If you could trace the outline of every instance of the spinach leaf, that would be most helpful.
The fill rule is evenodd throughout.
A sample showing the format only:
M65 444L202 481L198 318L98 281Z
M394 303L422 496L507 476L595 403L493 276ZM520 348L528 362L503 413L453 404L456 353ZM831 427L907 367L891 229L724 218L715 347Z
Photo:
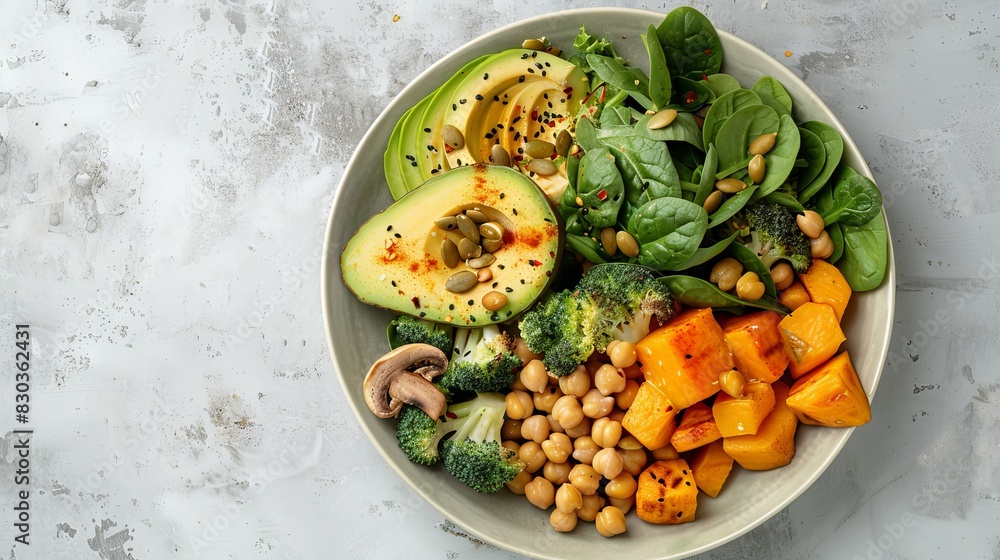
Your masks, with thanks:
M748 150L750 143L760 135L779 131L780 119L774 110L764 105L753 105L741 109L728 118L719 130L715 143L718 151L719 161L719 167L725 169L746 159L749 154Z
M870 221L881 209L882 199L880 191L876 185L868 178L859 174L846 164L842 164L831 179L832 191L832 205L820 212L825 224L839 223L849 226L861 226Z
M790 314L790 309L766 295L756 301L747 301L721 290L714 284L696 277L681 275L660 277L659 281L664 284L681 304L695 308L704 308L709 307L737 312L741 312L745 306L774 311L782 315Z
M620 63L613 58L595 54L588 54L587 61L601 80L625 92L639 103L644 109L649 110L653 109L654 105L647 95L649 90L649 80L640 72L636 72Z
M753 185L746 188L725 200L715 212L710 216L708 227L711 229L723 223L741 210L754 195L759 186Z
M784 189L780 189L761 198L765 201L779 204L800 213L805 211L804 207L792 193L788 192Z
M722 95L717 98L716 102L711 105L703 123L703 141L706 146L714 142L719 130L728 118L738 111L749 106L761 104L760 97L752 91L744 89L739 89Z
M629 220L627 229L639 243L638 263L659 270L671 270L689 260L700 245L707 228L707 215L703 207L680 198L664 197L650 200L638 208Z
M641 36L648 55L650 65L649 84L649 98L654 105L653 110L659 110L669 104L672 92L671 87L671 76L667 64L663 48L657 36L655 27L650 23L646 34Z
M826 156L822 170L812 182L807 185L800 182L798 186L800 190L798 198L804 204L822 188L833 174L840 162L844 149L844 144L841 135L833 127L818 121L806 121L799 126L808 130L816 135L823 143Z
M707 262L724 251L740 233L736 231L728 237L721 240L707 247L701 247L684 263L672 270L679 271L685 270L703 264Z
M834 247L834 251L827 259L828 262L832 264L836 264L843 254L844 250L844 236L840 224L832 224L826 227L826 230L829 234Z
M624 182L626 206L625 220L620 220L626 223L633 210L653 199L664 197L680 197L682 191L679 178L665 143L638 136L615 136L598 139L602 144L609 147L615 158L615 163Z
M699 185L692 202L696 204L703 205L705 201L711 193L714 187L715 179L715 174L717 170L718 160L717 154L714 145L709 145L708 151L705 157L705 161L702 167Z
M765 155L766 172L757 195L759 197L773 193L785 183L794 168L795 162L800 149L800 140L799 131L793 120L788 114L780 115L780 122L774 146ZM750 139L751 143L756 137Z
M584 235L572 234L566 234L566 244L569 249L592 263L602 263L609 262L601 246L591 238Z
M672 72L673 76L684 76L695 81L719 72L723 56L722 45L712 24L706 17L694 8L680 7L670 11L656 30Z
M800 149L798 158L805 160L807 165L799 171L798 180L798 184L804 186L809 184L815 180L823 169L826 158L826 150L822 141L816 134L805 128L799 127L800 141Z
M775 286L770 274L768 267L764 264L756 253L741 243L737 242L729 245L727 252L734 258L741 263L746 271L756 273L765 287L765 294L776 298L777 294Z
M676 77L674 80L674 102L671 106L679 111L690 112L696 111L709 101L712 96L712 92L703 82L693 80L683 77Z
M792 99L778 80L770 76L762 76L751 88L761 99L762 103L771 107L777 111L779 115L783 114L790 115L792 110Z
M617 223L617 216L624 199L624 186L622 178L615 164L615 159L608 147L601 147L586 152L579 164L577 187L577 196L583 203L580 211L585 220L595 228L611 227Z
M873 219L861 226L850 226L839 224L843 234L844 242L843 254L836 264L851 287L856 292L871 290L878 287L883 280L887 266L888 253L887 244L887 233L882 212L880 210Z
M631 109L624 106L614 106L610 107L606 107L602 110L599 121L600 121L601 129L605 129L617 126L623 126L631 129L632 125L631 120Z
M593 122L588 118L581 118L577 121L575 138L576 142L584 151L588 151L597 147L600 145L597 138L597 129Z
M715 95L717 99L727 93L741 89L741 86L737 80L728 74L720 74L709 75L705 82L707 86Z
M679 113L674 121L666 127L654 130L648 129L648 123L652 115L644 115L635 123L634 132L637 135L660 141L679 141L686 142L704 152L704 147L702 143L702 133L695 120L694 116L688 113Z

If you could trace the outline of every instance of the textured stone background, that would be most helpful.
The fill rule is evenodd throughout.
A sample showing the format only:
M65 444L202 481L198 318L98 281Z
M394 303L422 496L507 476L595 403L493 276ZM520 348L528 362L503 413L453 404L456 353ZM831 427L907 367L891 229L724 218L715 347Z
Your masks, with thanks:
M375 453L345 405L326 348L318 294L321 241L334 190L356 143L389 100L424 67L482 33L536 13L599 3L554 1L549 4L402 0L393 3L304 0L9 0L0 4L0 329L28 320L33 330L32 545L12 547L13 476L0 475L0 550L12 559L311 558L512 558L510 554L469 538L417 498ZM719 26L759 46L804 78L839 116L867 157L884 192L897 258L898 306L890 359L875 397L873 422L857 431L829 471L798 500L758 529L702 558L1000 558L1000 485L997 260L1000 161L998 20L993 2L908 0L736 2L692 2ZM1 471L12 472L14 437L0 440ZM674 4L601 2L666 11ZM0 412L13 409L9 384L0 391ZM900 533L893 528L909 516L916 521Z

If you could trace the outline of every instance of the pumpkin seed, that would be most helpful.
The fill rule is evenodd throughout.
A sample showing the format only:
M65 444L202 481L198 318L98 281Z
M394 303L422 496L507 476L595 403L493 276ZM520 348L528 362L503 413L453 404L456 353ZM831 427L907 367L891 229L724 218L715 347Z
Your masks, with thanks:
M663 109L652 116L647 123L647 128L651 130L655 130L664 128L672 123L677 116L678 112L674 109Z
M703 204L706 213L711 214L718 209L722 202L722 192L718 190L714 190L706 199Z
M493 276L491 269L488 267L477 270L477 274L478 282L483 283L492 280Z
M545 52L554 56L560 56L560 55L562 51L557 47L551 45L545 48Z
M448 268L455 268L461 261L457 245L451 240L451 239L447 238L442 241L441 252L443 261Z
M436 225L441 228L447 230L452 230L456 229L457 225L455 216L447 216L440 218L436 221Z
M558 170L554 163L547 159L532 159L526 166L528 171L544 176L549 176L555 174Z
M467 238L474 243L478 243L480 239L478 228L471 218L464 214L460 214L456 216L457 225L460 232Z
M748 166L748 173L754 184L760 184L764 179L766 168L766 164L763 156L759 154L753 157Z
M487 267L494 263L496 259L494 255L484 251L479 257L470 259L466 262L468 266L474 269L479 269Z
M567 130L563 129L559 133L556 138L555 148L557 153L561 156L565 157L568 155L570 147L572 143L572 137Z
M543 50L546 48L544 42L538 39L526 39L522 44L522 48L526 49L537 50Z
M741 180L733 178L726 178L716 182L715 187L721 192L729 194L740 192L748 186Z
M639 253L639 247L637 242L633 236L628 232L623 230L616 233L616 244L623 254L631 258L636 257Z
M503 244L502 239L490 240L492 239L482 239L482 248L486 251L491 253L495 253Z
M494 144L491 150L491 158L494 164L499 166L510 167L511 163L510 157L507 151L499 144Z
M556 148L552 143L542 140L536 140L538 139L529 141L525 146L524 153L533 158L548 158L555 152Z
M461 131L457 127L447 124L442 127L441 134L441 138L447 145L453 149L462 149L465 145L465 140Z
M484 295L481 301L482 305L488 310L492 311L496 311L502 308L507 304L508 300L507 296L500 292L496 291L491 291Z
M769 152L775 144L777 132L766 134L757 137L749 146L749 153L755 155L763 155Z
M602 245L605 251L609 256L613 256L617 253L618 247L616 240L616 234L614 228L610 227L606 227L601 230L600 237Z
M462 293L469 290L478 284L478 278L476 273L467 270L463 270L454 274L448 278L445 285L445 289L454 293Z
M481 211L477 209L471 209L465 211L465 215L469 218L476 224L480 224L490 221L486 214Z
M459 255L462 260L465 260L479 257L482 253L482 247L468 239L463 237L459 242L457 246Z
M485 240L498 240L502 239L504 231L502 226L499 223L486 221L488 222L480 224L479 229L481 237Z

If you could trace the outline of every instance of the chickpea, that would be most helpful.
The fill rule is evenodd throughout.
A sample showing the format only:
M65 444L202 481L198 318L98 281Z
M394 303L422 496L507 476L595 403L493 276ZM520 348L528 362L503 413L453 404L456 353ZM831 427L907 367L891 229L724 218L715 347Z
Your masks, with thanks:
M537 472L545 463L547 459L540 445L533 441L529 441L521 445L518 452L518 457L525 465L525 471L532 473Z
M555 490L553 484L548 480L543 477L536 477L524 487L525 495L529 502L539 508L544 510L550 507L554 502Z
M580 424L585 417L581 406L576 397L569 395L563 395L553 405L551 411L552 415L559 423L564 428L572 428Z
M624 410L622 410L616 406L605 418L621 423L623 420L626 413Z
M645 449L626 450L619 448L618 451L623 460L623 467L624 471L633 476L638 476L644 469L648 461L647 453Z
M605 363L600 360L599 356L596 353L591 355L591 356L588 360L584 365L587 371L589 376L593 377L598 369Z
M579 424L571 428L565 428L565 434L574 439L590 434L592 427L592 421L589 417L584 416Z
M766 288L756 273L752 271L748 271L737 280L736 287L737 296L748 301L755 301L761 298L764 294Z
M571 513L583 506L583 496L576 487L568 483L564 483L558 489L555 496L555 503L556 509L565 513Z
M515 494L520 495L525 495L525 487L533 478L530 472L523 470L510 481L506 483L508 489Z
M555 531L560 532L571 532L576 526L578 522L578 515L574 512L570 512L566 513L556 509L550 515L549 521Z
M783 260L771 267L770 272L771 277L777 290L783 290L789 287L795 280L795 274L790 264Z
M721 372L719 376L719 386L721 390L731 397L738 399L742 397L744 385L746 384L746 380L740 371L735 368Z
M508 418L504 420L501 430L501 438L506 440L521 439L521 432L522 420L514 420Z
M510 440L502 441L502 447L509 449L515 452L515 455L519 451L520 443L516 441Z
M582 400L582 407L584 415L594 419L606 416L610 413L614 406L614 398L609 396L605 396L596 388L589 390Z
M613 339L612 341L608 343L606 347L604 352L605 356L609 357L609 360L612 352L612 350L620 341L616 339Z
M610 480L618 476L622 471L624 467L624 462L617 450L613 448L604 448L597 452L593 457L592 466L595 471Z
M619 392L624 389L626 382L625 376L622 371L611 364L603 364L597 371L594 376L594 385L602 395L607 396Z
M550 433L564 433L565 429L551 413L546 415L546 419L549 425Z
M574 442L574 447L573 458L583 464L591 464L594 456L601 448L593 439L591 436L583 436L577 438Z
M643 444L634 436L630 434L620 438L617 445L620 448L624 450L639 450L644 449Z
M536 359L529 362L522 368L519 376L521 382L528 391L539 392L545 389L548 383L548 374L543 363L540 360Z
M620 422L606 418L601 418L594 421L591 433L594 443L603 448L612 448L618 445L622 434L622 427Z
M587 370L586 366L580 365L571 373L558 379L560 390L566 395L571 395L579 398L584 396L590 388L591 382L591 377Z
M625 368L635 363L637 359L635 344L626 340L614 345L613 350L609 345L608 354L612 364L617 368Z
M573 466L569 462L559 463L546 462L542 470L544 477L555 485L561 485L569 482L569 475Z
M583 495L581 507L576 512L578 518L587 521L594 521L605 503L605 498L596 493L591 495Z
M578 489L583 494L587 495L594 494L598 489L600 484L601 476L592 466L585 464L578 464L572 467L569 477L570 483Z
M618 499L626 499L634 496L637 490L637 482L634 476L626 472L621 472L620 474L609 481L605 487L605 493L609 498Z
M623 410L630 408L639 390L639 383L632 379L628 379L623 390L615 394L615 402L618 407Z
M834 246L829 233L824 230L817 238L810 240L811 252L812 257L816 258L825 259L832 255L834 250Z
M634 380L643 379L644 375L640 367L639 362L635 362L637 363L624 368L622 368L625 375L626 379L630 380Z
M805 235L812 239L818 238L825 229L825 224L821 215L812 210L806 210L804 213L796 216L796 221L799 228Z
M672 444L668 444L650 452L655 460L667 460L679 458L679 454Z
M538 392L533 395L533 403L536 411L543 411L547 413L551 412L553 406L558 399L564 395L562 393L557 386L549 386Z
M526 364L534 360L540 360L541 356L533 352L528 348L525 340L521 337L517 337L515 340L515 345L513 353L521 360L522 364Z
M548 438L550 432L550 428L546 416L536 414L524 420L521 427L521 437L526 440L530 440L540 444Z
M555 463L565 463L573 451L573 444L569 437L561 433L552 433L547 440L541 443L542 449L548 461Z
M617 508L622 511L623 514L628 514L630 510L634 507L636 500L635 494L628 498L622 499L608 497L608 501L609 505Z
M616 507L612 506L605 506L595 519L598 532L605 537L612 537L626 532L626 526L624 513Z
M742 273L743 267L741 263L734 258L728 257L716 263L711 270L709 278L710 281L717 284L720 289L727 292L736 287L736 284Z
M527 418L532 415L534 411L534 407L531 395L524 391L516 390L506 395L505 399L506 405L506 416L511 419L520 420Z
M520 375L516 375L514 381L510 384L510 389L514 390L525 391L527 392L528 390L524 385L521 380Z

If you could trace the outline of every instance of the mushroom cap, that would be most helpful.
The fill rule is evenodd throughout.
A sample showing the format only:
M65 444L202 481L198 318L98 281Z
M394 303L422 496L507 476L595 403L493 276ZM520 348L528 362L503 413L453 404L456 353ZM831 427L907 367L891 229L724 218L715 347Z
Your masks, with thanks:
M435 378L445 372L449 361L444 353L436 347L426 344L407 344L390 351L374 363L367 374L364 383L364 394L366 403L374 414L382 418L396 417L404 403L419 407L429 416L436 419L444 413L446 402L444 394L430 382Z

